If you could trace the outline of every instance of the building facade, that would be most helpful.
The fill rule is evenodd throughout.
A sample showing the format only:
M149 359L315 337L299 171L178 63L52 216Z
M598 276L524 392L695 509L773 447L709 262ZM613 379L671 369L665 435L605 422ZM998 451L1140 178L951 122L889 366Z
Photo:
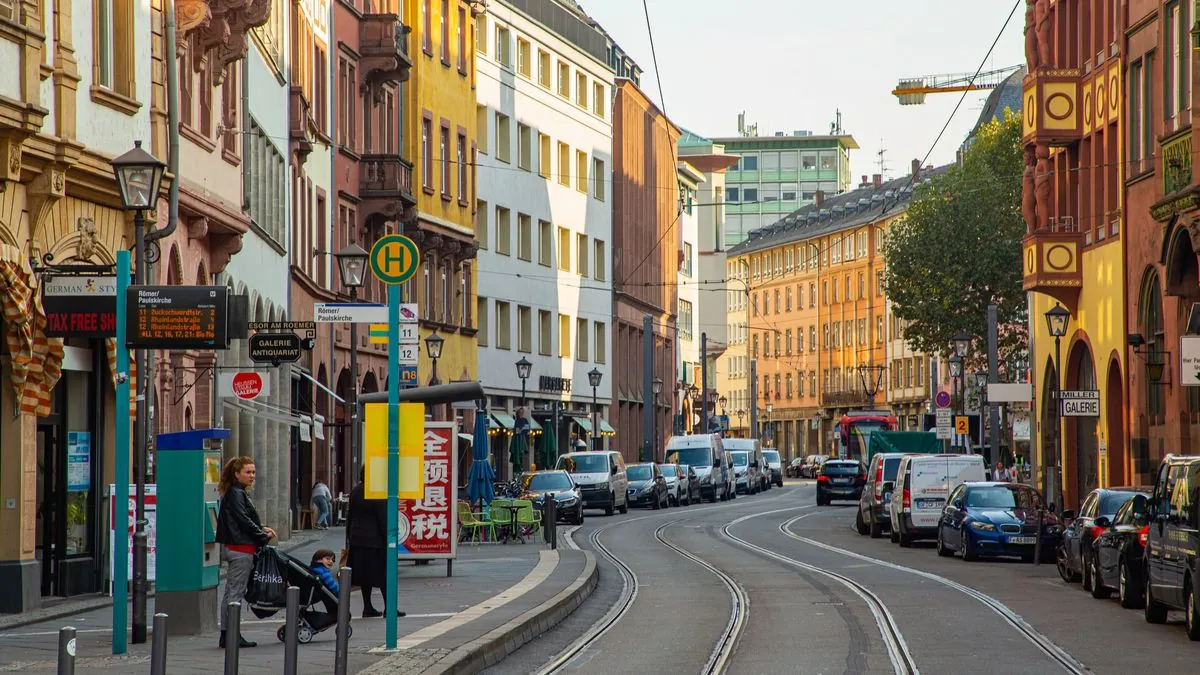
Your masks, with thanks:
M676 163L680 193L680 213L676 227L680 230L682 251L677 275L676 326L678 340L676 372L678 379L672 383L676 395L675 408L677 415L672 433L690 433L696 429L703 429L702 420L700 388L711 387L711 381L701 384L703 373L701 361L701 332L707 332L707 327L701 324L699 313L701 286L697 264L699 208L697 204L697 194L704 179L703 174L680 158ZM697 388L694 396L690 387Z
M725 264L727 285L725 293L726 313L726 330L728 337L728 345L718 362L716 388L727 397L727 405L730 417L730 435L743 438L750 437L749 427L751 404L749 382L750 359L748 350L749 338L748 314L749 310L750 284L746 258L740 258L730 252Z
M614 76L606 65L607 49L604 35L556 0L499 1L476 18L478 181L475 220L480 290L477 300L479 369L500 443L493 445L497 470L506 477L512 466L503 442L511 438L519 407L541 428L553 427L559 452L614 432L608 418L612 403L613 379L609 364L612 339L612 103ZM515 364L523 359L532 364L529 377L522 382ZM602 375L594 393L588 377L594 369ZM520 460L526 469L537 456L526 455ZM592 427L598 414L600 433Z
M651 100L629 79L616 79L613 115L613 318L615 322L614 353L629 355L616 363L613 394L617 399L616 429L627 440L617 444L627 460L662 458L663 443L672 430L672 383L678 379L675 370L675 323L678 292L677 277L683 241L675 222L679 216L679 184L673 159L681 132ZM646 363L645 339L651 340L653 361ZM660 393L652 391L655 379L662 383ZM650 407L651 415L644 417L645 407Z

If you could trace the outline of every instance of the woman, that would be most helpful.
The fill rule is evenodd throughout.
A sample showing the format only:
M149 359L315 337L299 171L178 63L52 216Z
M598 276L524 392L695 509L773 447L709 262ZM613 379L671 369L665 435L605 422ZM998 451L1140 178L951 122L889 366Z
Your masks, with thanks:
M322 481L318 480L313 487L311 495L312 503L316 508L317 514L316 529L326 529L328 526L328 520L332 495L330 490Z
M374 607L371 599L372 589L379 588L383 596L385 592L387 556L387 501L382 499L366 500L365 495L365 469L360 468L359 481L350 494L346 521L347 545L349 552L349 564L352 569L352 584L360 587L363 600L363 618L381 617L383 613ZM404 617L406 613L398 610L397 616ZM390 564L397 564L394 558ZM386 596L383 603L386 610Z
M276 536L275 530L263 525L247 490L253 487L257 475L253 458L243 456L230 459L223 468L218 489L221 495L216 541L224 545L227 564L226 585L221 608L227 608L230 602L242 602L246 592L253 568L255 552ZM240 647L256 647L257 643L246 639L239 634L238 638ZM223 610L221 616L222 627L219 645L224 649L226 638Z

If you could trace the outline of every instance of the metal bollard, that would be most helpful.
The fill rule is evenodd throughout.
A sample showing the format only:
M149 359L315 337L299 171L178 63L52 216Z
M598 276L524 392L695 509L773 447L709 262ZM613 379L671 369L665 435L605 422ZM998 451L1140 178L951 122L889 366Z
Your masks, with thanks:
M241 602L232 602L227 605L223 627L225 632L225 642L224 675L237 675L239 670L240 627L241 609Z
M58 675L73 675L75 671L76 649L76 628L72 626L67 626L60 629L59 636L57 671Z
M284 675L297 675L298 650L299 606L299 587L289 586L286 593L285 634Z
M556 528L557 512L557 505L554 493L548 493L543 501L543 507L542 524L544 531L544 541L553 549L557 548Z
M151 667L151 675L167 675L167 623L168 615L160 612L153 615Z
M1038 519L1036 531L1035 550L1035 558L1034 562L1035 566L1040 566L1042 558L1041 554L1043 531L1044 508L1039 508L1037 512L1038 514Z
M346 675L347 671L349 629L350 625L350 603L352 572L351 567L342 567L339 573L339 597L337 618L334 675Z

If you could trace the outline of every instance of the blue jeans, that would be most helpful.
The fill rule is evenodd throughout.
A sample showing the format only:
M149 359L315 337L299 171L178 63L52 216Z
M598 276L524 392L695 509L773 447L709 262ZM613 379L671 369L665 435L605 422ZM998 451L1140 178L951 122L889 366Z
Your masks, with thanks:
M313 502L317 509L317 519L316 523L318 527L328 527L329 507L329 502L327 498L323 496L318 496L313 499Z

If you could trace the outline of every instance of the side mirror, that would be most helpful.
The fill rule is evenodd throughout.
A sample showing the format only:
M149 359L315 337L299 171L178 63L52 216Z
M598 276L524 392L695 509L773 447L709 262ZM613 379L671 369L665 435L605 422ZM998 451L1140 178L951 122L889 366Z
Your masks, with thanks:
M1048 511L1053 512L1056 510L1056 504L1052 503L1049 503L1046 507ZM1069 511L1072 515L1073 518L1074 516L1074 511Z
M618 467L614 465L614 466L611 467L611 475L617 475L618 471Z
M1075 511L1071 510L1065 510L1061 516L1063 520L1071 520L1075 519L1076 515ZM1053 511L1053 505L1052 504L1048 510ZM1099 526L1099 523L1096 524Z
M721 460L718 458L713 461L713 468L720 468L721 466Z
M1100 516L1094 520L1094 526L1101 528L1107 528L1111 526L1111 522L1108 518L1104 516Z

